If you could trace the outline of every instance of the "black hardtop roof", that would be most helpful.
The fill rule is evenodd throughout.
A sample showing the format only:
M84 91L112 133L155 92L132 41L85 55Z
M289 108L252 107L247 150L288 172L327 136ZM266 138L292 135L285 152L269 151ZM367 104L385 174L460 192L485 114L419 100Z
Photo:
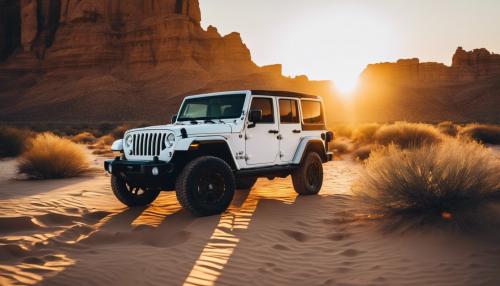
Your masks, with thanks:
M316 99L320 99L320 97L318 96L306 94L302 93L285 91L269 90L251 90L252 95L265 95L269 96L290 97L303 98Z

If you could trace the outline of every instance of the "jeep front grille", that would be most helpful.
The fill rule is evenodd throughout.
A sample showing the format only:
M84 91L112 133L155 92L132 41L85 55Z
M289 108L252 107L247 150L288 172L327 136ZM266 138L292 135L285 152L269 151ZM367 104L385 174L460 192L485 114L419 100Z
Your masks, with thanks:
M131 152L131 156L159 156L162 150L166 149L165 139L168 133L160 132L153 132L151 133L141 133L133 134L133 144Z

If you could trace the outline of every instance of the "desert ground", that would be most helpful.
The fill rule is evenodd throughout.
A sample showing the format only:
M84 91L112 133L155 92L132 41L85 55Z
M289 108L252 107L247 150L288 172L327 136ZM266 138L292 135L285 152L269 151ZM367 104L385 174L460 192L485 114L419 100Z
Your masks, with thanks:
M499 229L494 227L474 228L465 231L452 227L433 226L414 228L369 214L353 198L349 188L363 170L363 165L345 157L325 165L325 182L319 196L299 198L293 190L290 179L269 180L261 179L251 191L238 191L230 210L222 215L203 218L194 218L180 208L173 193L165 193L150 207L129 209L124 207L114 198L109 185L109 177L101 171L85 178L42 181L16 180L15 159L0 160L0 285L7 285L262 285L500 285L500 260ZM99 169L104 158L91 156L93 165ZM488 222L499 214L486 218Z

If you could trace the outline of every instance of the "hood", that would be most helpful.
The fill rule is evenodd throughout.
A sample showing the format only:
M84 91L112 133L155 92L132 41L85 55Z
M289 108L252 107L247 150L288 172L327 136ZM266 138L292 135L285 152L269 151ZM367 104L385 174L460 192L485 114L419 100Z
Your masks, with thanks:
M221 123L213 124L208 123L206 124L187 124L186 125L176 124L164 125L147 127L138 129L134 129L127 132L152 131L161 131L168 130L174 132L175 136L180 136L182 128L186 129L188 136L195 135L217 135L227 133L231 133L232 129L231 124L226 123L226 124Z

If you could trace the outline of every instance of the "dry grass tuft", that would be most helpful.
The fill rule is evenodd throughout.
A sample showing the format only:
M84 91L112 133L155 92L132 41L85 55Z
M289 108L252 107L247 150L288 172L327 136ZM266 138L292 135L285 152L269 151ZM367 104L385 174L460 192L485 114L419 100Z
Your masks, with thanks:
M124 124L117 127L110 132L110 135L116 138L120 139L124 137L125 132L129 130L135 128L128 124Z
M445 121L438 124L437 127L440 132L444 134L452 137L456 137L459 131L460 127L460 126L450 121Z
M352 155L352 158L357 161L366 161L370 156L374 147L375 146L369 145L363 145L355 150Z
M367 124L363 124L354 129L352 133L352 140L357 144L370 144L374 142L374 137L377 132L381 127L381 125L377 123L369 123Z
M367 163L365 172L353 186L353 192L372 206L380 210L388 212L404 212L435 213L439 215L446 213L454 213L469 207L476 206L480 203L489 201L492 197L497 197L500 191L500 161L493 156L490 150L477 143L454 140L448 140L438 145L427 145L417 149L403 150L393 146L374 151Z
M95 155L107 157L112 157L116 154L114 152L109 149L96 149L92 151L92 154Z
M498 125L471 124L463 128L459 133L460 137L465 138L471 139L485 144L500 145L500 126Z
M426 145L435 144L440 142L443 140L443 136L438 129L431 125L414 123L399 122L391 125L385 125L378 129L374 137L376 144L382 145L384 146L395 145L402 148L411 148L420 147Z
M15 157L21 154L27 147L29 143L30 138L33 137L33 133L27 130L10 127L0 127L0 158L9 157Z
M335 124L333 128L333 131L335 135L335 137L342 137L351 138L354 130L354 126L351 124Z
M109 135L105 135L105 136L100 137L94 145L88 146L90 147L88 148L93 150L92 154L97 155L109 157L113 157L114 153L111 149L111 146L115 140L114 136Z
M71 140L72 141L75 143L86 144L91 144L95 143L97 139L96 139L95 135L89 132L82 132L72 137Z
M69 140L57 136L51 133L44 133L38 135L31 143L29 148L21 157L19 167L19 172L25 174L30 178L35 179L52 179L74 177L80 176L89 171L89 164L83 148Z
M106 135L101 137L97 140L96 144L102 145L104 146L108 146L112 145L115 140L116 140L115 137L114 137L110 135Z
M341 137L342 138L335 138L335 140L334 141L330 143L330 150L331 150L336 154L344 154L349 153L352 149L352 145L349 139Z

